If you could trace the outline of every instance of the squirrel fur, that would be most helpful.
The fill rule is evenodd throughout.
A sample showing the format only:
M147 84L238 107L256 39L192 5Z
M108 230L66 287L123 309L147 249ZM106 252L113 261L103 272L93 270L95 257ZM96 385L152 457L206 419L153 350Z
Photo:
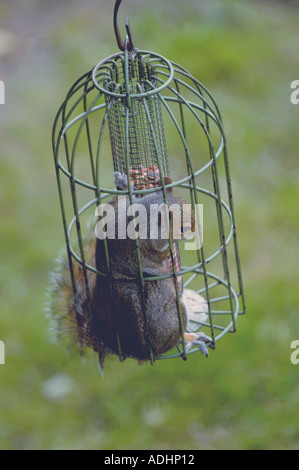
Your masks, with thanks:
M143 281L143 297L139 280L140 273L135 240L128 237L124 238L106 239L109 256L110 276L101 276L86 268L91 302L91 313L85 285L83 269L79 263L73 263L76 292L74 295L69 271L66 264L61 263L60 272L54 276L51 306L50 304L51 316L55 320L57 336L62 339L67 338L69 343L82 351L86 347L91 347L99 356L99 362L102 370L106 355L121 353L123 358L131 357L143 361L156 358L177 345L181 339L181 331L174 278L170 274L167 262L171 256L169 240L158 238L138 239L143 277L166 276L161 280ZM103 273L108 273L104 240L92 236L85 244L86 263ZM135 200L146 208L149 222L151 204L162 204L164 200L163 192L159 190ZM185 200L175 195L171 189L166 189L167 205L178 204L182 213L184 204L188 204ZM185 239L190 230L194 233L195 217L192 210L191 215L191 227L179 227L180 237ZM184 331L187 323L187 314L184 302L180 300L182 322ZM115 220L117 225L118 217L118 195L107 201L114 207L116 215ZM170 217L171 224L178 219ZM126 197L126 205L130 203L128 195ZM165 178L165 184L170 183L170 179ZM177 233L173 227L173 233Z

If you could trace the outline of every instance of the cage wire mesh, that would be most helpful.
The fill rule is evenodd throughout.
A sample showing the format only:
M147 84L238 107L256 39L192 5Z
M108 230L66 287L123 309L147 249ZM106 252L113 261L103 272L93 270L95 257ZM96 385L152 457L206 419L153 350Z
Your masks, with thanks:
M129 42L128 36L124 50L104 59L93 69L81 77L71 88L58 112L53 128L53 149L72 288L75 299L77 292L75 273L79 265L82 270L90 319L93 320L92 290L95 277L109 278L109 268L104 273L96 268L94 259L90 259L86 238L90 237L87 221L88 214L94 217L95 208L113 195L125 194L132 204L134 195L139 197L161 189L165 197L167 187L179 191L195 210L198 204L203 204L205 214L204 237L194 250L181 250L181 260L177 243L169 236L171 256L169 260L169 276L174 280L177 302L177 313L182 327L180 298L188 304L189 316L187 331L194 332L203 331L216 342L229 332L235 332L237 316L245 312L245 306L226 142L220 111L213 97L206 87L181 66L153 52L127 47ZM179 357L186 359L187 355L199 351L197 346L187 351L184 340L176 348L157 357L161 359ZM132 184L125 191L113 185L113 171L127 175ZM143 296L143 283L156 281L160 276L144 277L141 264L136 281ZM166 185L162 177L171 175L173 183ZM118 340L118 352L120 359L124 358L121 345ZM178 162L177 156L183 156L185 163L183 167ZM109 294L113 300L113 285L111 281ZM106 251L107 263L109 267L109 255ZM135 247L138 253L138 239Z

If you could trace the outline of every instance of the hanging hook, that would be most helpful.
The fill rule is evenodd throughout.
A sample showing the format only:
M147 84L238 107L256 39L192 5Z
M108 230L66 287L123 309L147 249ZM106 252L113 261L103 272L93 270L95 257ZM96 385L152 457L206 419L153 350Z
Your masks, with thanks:
M114 10L114 28L117 41L120 50L124 51L126 47L124 42L121 38L120 32L117 21L117 16L120 4L121 4L122 0L116 0ZM125 21L125 25L127 32L128 38L129 40L127 48L130 51L134 48L130 26L128 18L127 17Z

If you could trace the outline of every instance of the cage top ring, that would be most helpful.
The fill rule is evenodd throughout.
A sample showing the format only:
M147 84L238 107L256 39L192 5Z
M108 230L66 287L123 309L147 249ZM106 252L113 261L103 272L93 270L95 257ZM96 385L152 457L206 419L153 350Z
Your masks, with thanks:
M131 53L128 62L122 53L117 53L101 61L94 69L92 75L92 79L94 84L102 93L111 97L122 99L130 95L131 98L136 98L140 99L160 92L169 86L173 79L174 75L174 68L170 61L158 54L153 52L139 50ZM134 68L129 65L137 60L140 65L140 70L146 70L147 79L146 83L150 85L151 89L145 90L135 74L134 77ZM161 84L154 86L154 79L160 71L165 79ZM126 79L130 76L130 88L125 90L125 83L129 83Z

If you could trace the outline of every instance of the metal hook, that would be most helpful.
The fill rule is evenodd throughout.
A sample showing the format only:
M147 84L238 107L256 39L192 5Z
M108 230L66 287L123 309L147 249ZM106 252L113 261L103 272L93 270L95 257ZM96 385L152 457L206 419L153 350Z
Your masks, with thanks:
M120 50L124 51L126 47L124 42L121 38L120 32L117 21L117 16L120 4L121 4L122 0L116 0L114 10L114 28L117 41ZM125 25L127 32L128 38L129 40L127 48L130 51L134 48L130 26L128 18L127 17L125 21Z

